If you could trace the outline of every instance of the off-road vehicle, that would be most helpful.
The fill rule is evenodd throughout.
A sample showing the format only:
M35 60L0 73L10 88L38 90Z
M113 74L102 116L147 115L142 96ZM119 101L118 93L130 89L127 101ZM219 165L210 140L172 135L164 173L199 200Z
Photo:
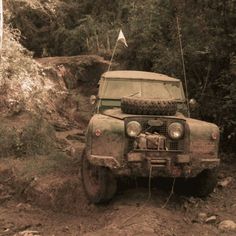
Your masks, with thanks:
M182 84L180 80L161 74L137 71L111 71L103 74L99 83L99 91L96 100L95 111L88 125L86 136L86 146L82 159L82 178L85 191L90 201L96 203L108 201L113 197L116 191L116 177L121 176L133 176L148 177L151 172L151 177L157 177L182 178L192 185L195 194L199 196L206 196L213 191L216 184L216 170L220 161L218 157L219 128L214 124L194 119L188 118L188 108ZM95 95L91 100L95 100Z

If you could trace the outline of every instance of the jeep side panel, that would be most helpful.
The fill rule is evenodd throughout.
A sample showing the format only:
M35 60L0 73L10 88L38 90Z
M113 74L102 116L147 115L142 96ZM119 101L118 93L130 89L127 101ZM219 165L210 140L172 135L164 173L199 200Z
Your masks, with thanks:
M189 147L188 145L189 150L188 151L191 159L193 175L198 173L199 172L204 169L210 169L215 167L219 165L218 153L219 137L219 128L215 125L211 123L206 122L187 118L186 121L186 125L188 126L189 132Z
M87 134L87 141L86 145L87 154L89 161L93 164L97 165L104 166L114 169L119 168L124 160L125 142L125 131L124 124L123 120L113 118L99 114L95 114L91 120L88 127Z

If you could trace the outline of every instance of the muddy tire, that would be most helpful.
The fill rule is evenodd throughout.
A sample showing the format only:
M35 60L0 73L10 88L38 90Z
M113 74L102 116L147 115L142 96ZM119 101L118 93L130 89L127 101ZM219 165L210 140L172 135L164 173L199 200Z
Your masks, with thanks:
M203 171L193 179L194 195L198 197L206 197L211 193L212 193L214 189L217 184L217 170L213 169L214 170L211 170L208 169Z
M133 97L123 97L121 100L121 109L124 113L131 114L152 115L166 115L170 116L175 114L177 110L177 103L172 100L164 100L148 99Z
M206 197L211 193L212 193L217 183L217 170L210 170L208 169L203 171L195 177L186 179L184 178L177 178L176 181L175 186L175 190L174 188L175 193L182 195L200 197Z
M84 151L82 158L82 166L81 171L83 186L86 194L89 201L95 204L103 203L107 202L111 200L115 194L117 189L117 182L114 176L111 171L107 168L99 166L95 166L91 164L88 160L86 155Z

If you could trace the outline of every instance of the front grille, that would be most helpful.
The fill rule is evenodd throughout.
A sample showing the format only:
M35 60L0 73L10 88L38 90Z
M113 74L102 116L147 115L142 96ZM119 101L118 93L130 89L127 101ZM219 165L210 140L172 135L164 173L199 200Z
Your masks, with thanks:
M167 125L166 124L162 124L164 125L160 127L152 127L153 131L152 133L156 132L165 136L167 136L168 132L167 129Z
M167 147L169 150L179 150L179 142L177 141L169 141L168 144L169 144L169 148Z
M166 122L163 122L163 125L159 127L155 127L151 126L148 125L148 121L143 121L141 122L137 120L142 126L142 132L156 133L154 132L156 132L165 136L167 135L167 126Z
M184 149L184 137L181 139L177 141L171 139L168 135L168 128L169 124L173 123L173 122L177 121L177 119L165 118L146 118L146 119L137 117L139 118L133 118L128 120L127 122L131 121L132 120L138 121L141 124L142 128L142 133L148 133L152 134L157 133L166 137L166 151L183 151ZM160 120L162 124L161 126L151 126L147 123L150 119L155 120ZM133 139L129 141L129 150L130 150L134 149L135 145L135 141ZM185 121L181 120L178 119L178 122L183 122Z

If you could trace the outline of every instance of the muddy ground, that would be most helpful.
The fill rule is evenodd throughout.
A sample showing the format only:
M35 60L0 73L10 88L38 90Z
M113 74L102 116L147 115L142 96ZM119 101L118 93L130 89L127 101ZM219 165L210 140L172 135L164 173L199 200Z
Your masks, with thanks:
M217 228L221 220L231 220L236 221L236 158L228 160L224 157L219 176L219 182L226 179L226 187L218 186L212 195L205 199L182 196L175 194L166 202L170 194L171 184L166 188L162 180L154 180L162 184L157 185L152 181L151 198L149 198L148 180L121 180L116 197L107 205L94 206L87 201L82 188L80 177L80 154L84 144L84 140L75 141L74 137L82 136L80 131L72 130L70 136L68 131L57 134L61 138L69 138L71 142L76 144L77 155L60 155L52 157L36 157L21 159L10 158L1 160L0 169L0 235L93 235L199 235L236 235L233 231L222 231Z

